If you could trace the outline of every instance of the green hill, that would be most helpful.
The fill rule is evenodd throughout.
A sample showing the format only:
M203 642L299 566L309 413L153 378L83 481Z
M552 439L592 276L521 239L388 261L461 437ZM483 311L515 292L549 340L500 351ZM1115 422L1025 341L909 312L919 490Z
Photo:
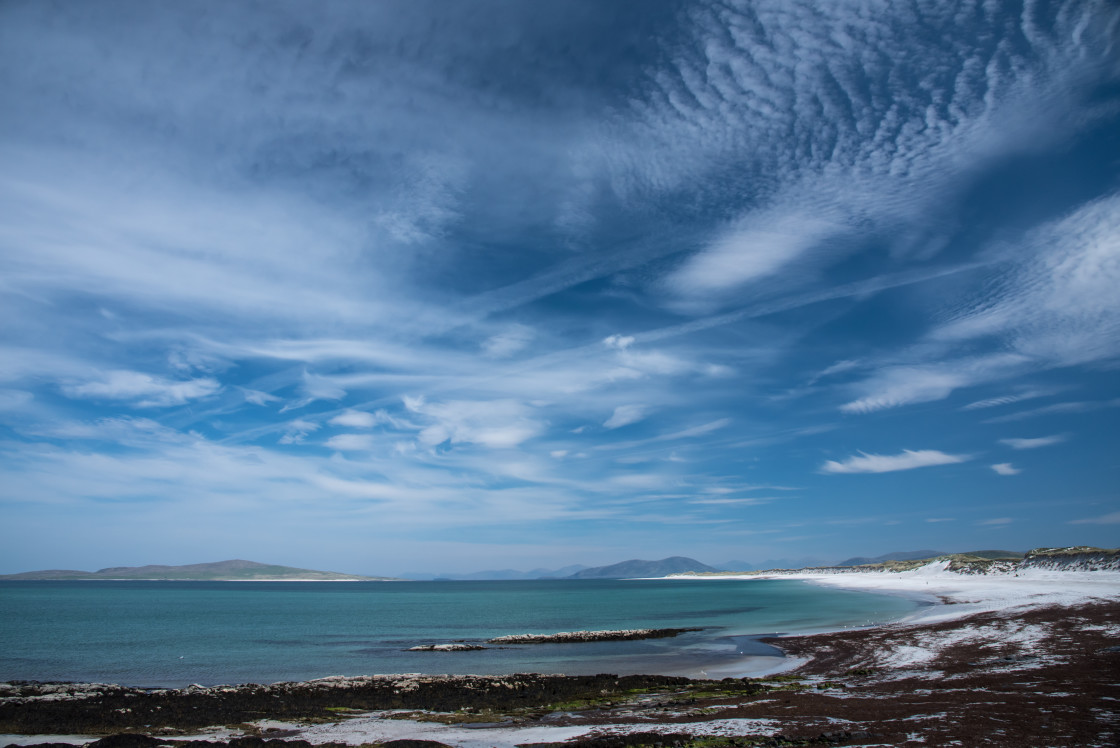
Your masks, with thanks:
M0 575L1 580L138 580L227 581L367 581L389 580L384 577L369 577L267 564L237 559L218 562L176 566L162 565L149 565L137 567L111 567L92 572L69 570L45 570L6 575Z

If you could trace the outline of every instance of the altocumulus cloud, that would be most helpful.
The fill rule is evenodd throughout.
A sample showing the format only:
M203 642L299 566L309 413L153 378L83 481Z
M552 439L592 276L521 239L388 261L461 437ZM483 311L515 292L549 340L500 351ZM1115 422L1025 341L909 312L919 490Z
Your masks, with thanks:
M998 474L1004 476L1011 476L1016 475L1022 472L1021 470L1016 468L1010 463L1000 463L991 465L992 470Z
M878 473L900 471L924 467L958 463L971 459L970 455L955 455L933 450L904 450L901 454L895 455L860 454L843 461L826 461L819 471L826 473L848 474L857 473Z

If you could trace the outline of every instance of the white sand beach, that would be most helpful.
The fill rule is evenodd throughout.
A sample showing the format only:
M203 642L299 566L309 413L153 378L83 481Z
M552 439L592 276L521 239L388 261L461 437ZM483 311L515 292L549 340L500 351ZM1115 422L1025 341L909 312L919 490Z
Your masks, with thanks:
M683 575L672 578L729 579L791 579L838 588L908 596L938 604L923 608L905 619L902 623L931 623L962 618L976 613L1053 606L1073 606L1086 603L1120 600L1120 571L1059 571L1040 569L1024 569L1011 573L967 574L948 571L949 562L942 560L905 572L872 571L862 572L842 572L805 570L767 574L710 576L699 577Z

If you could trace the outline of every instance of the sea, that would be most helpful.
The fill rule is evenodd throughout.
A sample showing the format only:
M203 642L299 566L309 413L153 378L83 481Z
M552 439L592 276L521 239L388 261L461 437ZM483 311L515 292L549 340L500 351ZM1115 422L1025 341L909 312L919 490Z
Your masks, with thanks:
M870 626L908 616L922 603L901 597L825 588L793 580L594 580L359 582L0 581L0 681L25 680L113 683L141 687L170 687L307 680L328 676L403 673L443 674L566 673L669 674L703 678L748 675L774 668L781 652L757 640L765 636ZM485 639L511 634L635 628L699 628L673 638L613 642L486 646ZM454 642L481 643L488 649L461 652L406 651L412 646Z

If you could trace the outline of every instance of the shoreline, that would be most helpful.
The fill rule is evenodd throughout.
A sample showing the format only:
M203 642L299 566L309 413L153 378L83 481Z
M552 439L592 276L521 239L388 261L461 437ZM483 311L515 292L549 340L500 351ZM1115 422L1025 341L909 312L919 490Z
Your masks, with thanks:
M820 586L905 597L926 604L913 613L897 621L879 624L873 627L906 623L932 623L956 619L977 613L1051 606L1075 606L1083 603L1120 601L1120 570L1082 571L1027 570L1011 573L964 574L948 570L949 561L939 561L908 571L829 572L800 570L787 572L712 576L680 575L665 577L671 579L726 579L730 580L785 579L800 581Z
M685 573L660 578L675 580L792 580L820 586L906 598L921 605L916 611L895 620L848 628L828 628L748 637L782 651L782 656L770 668L741 668L744 661L759 658L750 656L707 668L706 677L765 677L793 672L810 664L812 660L792 655L781 646L787 640L845 634L851 632L872 632L894 627L919 626L959 620L982 613L1011 613L1049 607L1074 608L1086 604L1120 602L1120 571L1110 570L1093 571L1032 569L1009 573L961 573L948 570L949 561L936 561L908 571L827 571L789 570L736 574L701 575Z
M786 675L756 679L694 680L661 676L371 676L258 686L177 689L153 693L107 686L57 687L12 708L10 691L0 694L0 745L89 744L104 735L127 732L152 736L152 743L105 742L93 748L203 748L191 740L211 741L206 748L294 748L393 745L393 740L429 740L424 748L619 748L624 745L722 748L737 745L865 746L982 745L1020 748L1025 745L1106 746L1120 736L1120 696L1120 604L1113 602L983 612L933 623L890 624L871 629L784 637L774 642L804 662ZM11 731L12 715L56 729Z
M707 679L667 676L578 676L523 674L500 676L383 675L254 686L191 687L183 689L130 689L107 685L0 686L0 746L61 742L84 745L103 735L124 731L151 734L170 748L188 748L182 741L209 740L212 748L264 748L227 742L248 737L308 741L294 746L356 745L422 739L457 748L535 746L550 748L614 748L620 745L730 746L743 739L809 745L1112 745L1120 735L1120 638L1120 572L1054 572L1014 575L963 575L932 565L912 572L753 574L744 579L777 578L917 598L930 604L899 620L860 628L756 638L783 651L781 667L743 679L709 671Z

